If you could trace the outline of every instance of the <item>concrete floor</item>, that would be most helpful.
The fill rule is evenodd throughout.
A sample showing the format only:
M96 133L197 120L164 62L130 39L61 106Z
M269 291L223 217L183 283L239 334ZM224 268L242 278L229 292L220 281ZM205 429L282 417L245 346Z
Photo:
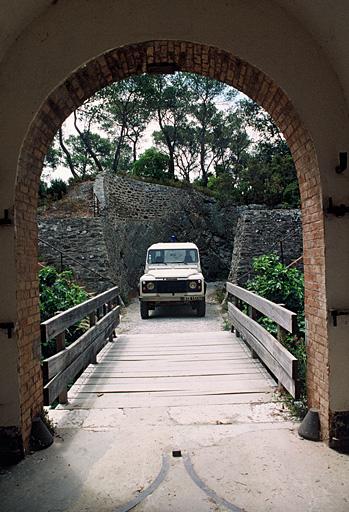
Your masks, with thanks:
M270 511L277 512L311 511L322 512L349 512L349 457L332 451L324 444L305 441L298 437L296 424L291 421L282 404L274 400L245 402L237 394L236 403L178 406L64 410L54 410L49 414L58 427L54 444L46 450L32 454L15 467L2 470L0 474L0 512L63 512L119 512L131 509L124 506L133 500L134 512L181 512L243 510L250 512ZM193 322L203 320L180 315L175 319L162 315L162 322L146 321L147 329L172 329L177 319L177 328L193 329ZM135 330L145 328L137 316L138 308L137 303L129 308L126 318ZM218 308L212 303L212 322L218 330L222 325ZM144 493L154 481L159 484L146 498ZM181 450L182 457L172 458L172 450ZM127 322L122 322L121 329L127 329ZM136 505L137 498L145 498Z

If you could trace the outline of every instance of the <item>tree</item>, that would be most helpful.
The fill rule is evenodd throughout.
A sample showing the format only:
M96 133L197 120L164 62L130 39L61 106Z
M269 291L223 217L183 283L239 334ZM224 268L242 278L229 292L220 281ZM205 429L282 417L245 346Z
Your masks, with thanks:
M231 110L227 114L221 113L217 116L217 120L216 124L213 128L213 138L214 142L212 146L212 152L214 156L214 161L216 173L230 173L233 179L233 183L235 184L243 167L246 163L249 149L251 141L246 131L241 118L236 112Z
M175 162L177 171L184 181L190 183L192 175L196 174L199 168L199 146L197 138L196 128L194 124L190 123L178 129L178 135L177 146L175 156Z
M81 135L71 135L64 141L65 151L64 153L66 158L69 158L70 165L74 170L72 173L75 179L84 179L87 177L95 176L98 172L102 172L110 167L112 159L112 146L110 142L107 138L103 137L96 133L85 131L81 131ZM92 157L91 150L93 154Z
M199 146L199 159L201 175L201 182L203 186L207 186L210 167L214 161L215 155L215 141L213 133L216 126L220 121L220 116L216 104L219 98L223 100L232 99L235 93L224 84L215 80L195 74L188 74L187 79L188 84L192 92L190 104L190 113L195 120L197 127L197 135Z
M290 189L290 184L298 190L298 185L296 173L293 161L288 148L284 140L281 139L277 142L263 142L257 145L254 151L249 157L248 163L243 174L243 179L249 183L249 189L245 194L247 202L252 202L265 204L272 207L286 202L287 198L293 202L287 205L297 207L299 204L299 191L297 195L293 187L293 194L286 194Z
M154 132L153 136L156 144L162 148L166 149L169 159L169 174L172 179L175 177L175 157L178 144L179 135L179 131L185 127L187 122L188 108L190 101L190 93L185 76L178 73L170 77L163 75L157 75L152 78L152 85L151 98L152 108L156 111L157 119L160 128L160 132Z
M109 136L114 142L114 155L111 167L111 170L116 173L121 158L122 150L128 140L132 146L133 161L135 162L137 157L137 147L139 140L152 116L150 97L150 78L146 75L141 75L117 82L102 90L97 96L97 101L99 101L101 127L107 132Z
M239 102L239 113L245 125L254 130L256 140L254 144L254 149L250 158L248 175L252 186L255 191L251 200L254 202L262 202L270 206L284 203L290 206L298 207L300 204L300 199L298 183L295 166L289 149L280 131L269 114L251 100L246 99Z
M169 174L168 169L169 159L167 155L153 147L146 150L133 165L133 171L132 171L135 176L139 176L143 177L150 178L160 181L165 181L171 177Z
M238 112L246 127L252 128L258 136L258 139L261 140L270 142L283 140L283 138L277 126L270 115L256 103L250 99L246 98L239 101Z
M123 80L103 89L74 113L75 135L67 135L66 129L61 128L46 160L49 169L57 165L57 161L69 168L75 180L106 171L115 172L122 171L139 173L164 180L163 159L159 162L153 148L147 156L137 159L138 148L145 130L153 119L158 122L159 130L153 132L153 138L159 152L167 155L168 170L166 179L178 177L187 182L194 181L205 187L209 186L223 201L233 201L238 204L261 203L273 206L283 204L291 206L299 206L298 182L292 158L282 135L269 115L250 99L235 101L237 92L221 83L210 78L188 73L176 73L172 75L143 75ZM226 108L218 108L223 103Z

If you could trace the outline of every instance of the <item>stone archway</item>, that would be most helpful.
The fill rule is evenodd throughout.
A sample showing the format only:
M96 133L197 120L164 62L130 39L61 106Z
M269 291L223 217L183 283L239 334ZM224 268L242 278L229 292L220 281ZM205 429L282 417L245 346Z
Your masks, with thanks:
M40 331L38 301L37 264L37 234L36 217L37 193L44 157L55 134L62 122L87 99L100 89L114 82L136 74L179 71L195 72L224 82L236 88L258 103L269 113L284 135L294 158L299 181L302 203L303 221L306 310L308 339L308 388L309 404L320 408L323 436L327 436L329 418L327 362L328 358L326 318L325 257L324 231L319 171L313 143L295 109L285 93L264 73L229 53L216 48L194 43L175 41L150 41L115 49L88 62L55 89L40 108L32 122L23 145L19 161L15 197L16 252L18 318L17 323L19 362L21 429L24 447L28 445L32 417L39 412L42 406L42 384L40 362Z

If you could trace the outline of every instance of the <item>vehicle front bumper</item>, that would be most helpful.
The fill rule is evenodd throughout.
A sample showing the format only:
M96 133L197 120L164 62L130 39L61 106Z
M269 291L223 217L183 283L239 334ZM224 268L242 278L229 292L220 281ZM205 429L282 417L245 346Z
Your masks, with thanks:
M141 295L139 298L140 301L155 304L153 305L166 304L172 305L179 304L188 304L206 300L205 299L205 294L204 293L200 294L153 294Z

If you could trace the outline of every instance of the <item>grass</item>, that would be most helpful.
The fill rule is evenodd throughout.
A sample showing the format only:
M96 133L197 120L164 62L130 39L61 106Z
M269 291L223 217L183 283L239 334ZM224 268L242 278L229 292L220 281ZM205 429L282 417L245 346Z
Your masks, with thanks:
M289 411L292 418L296 420L301 421L305 416L308 410L306 401L306 397L303 395L297 400L296 400L286 392L281 394L280 395L280 400L285 404Z
M223 330L226 331L231 331L231 324L228 319L229 318L224 317L223 320Z
M40 417L43 422L46 426L52 435L56 434L55 433L55 428L53 423L49 416L48 411L47 409L43 408L40 414Z

